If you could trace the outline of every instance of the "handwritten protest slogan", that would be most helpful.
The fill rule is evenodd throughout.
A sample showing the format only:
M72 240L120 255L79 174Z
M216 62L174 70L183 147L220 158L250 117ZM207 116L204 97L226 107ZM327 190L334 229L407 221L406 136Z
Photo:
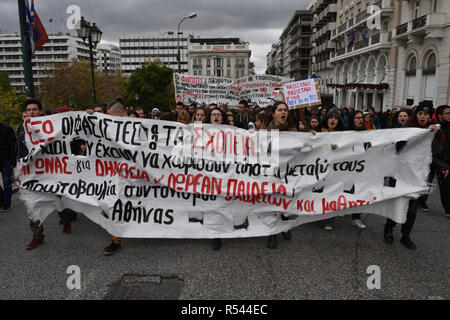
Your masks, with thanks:
M196 125L187 126L180 123L75 112L68 112L47 117L34 118L25 124L25 140L29 155L20 160L15 173L21 185L21 195L31 219L43 221L50 213L68 208L82 213L115 236L151 238L224 238L261 236L278 233L308 222L320 220L343 214L366 212L381 215L404 223L409 199L427 191L426 179L431 158L431 144L434 134L427 130L413 128L352 132L318 133L315 137L311 133L263 131L252 133L232 126ZM78 145L83 152L79 153L73 145Z
M193 102L210 104L208 103L227 104L231 107L237 107L239 101L245 99L251 99L252 102L262 106L273 104L273 99L277 100L281 100L279 89L281 88L283 82L289 82L288 78L270 75L257 75L235 79L219 77L191 76L193 75L174 74L174 83L176 100L188 104Z
M297 106L307 106L313 104L320 103L321 101L316 88L316 84L314 79L305 80L288 83L283 85L283 90L286 104L290 108Z

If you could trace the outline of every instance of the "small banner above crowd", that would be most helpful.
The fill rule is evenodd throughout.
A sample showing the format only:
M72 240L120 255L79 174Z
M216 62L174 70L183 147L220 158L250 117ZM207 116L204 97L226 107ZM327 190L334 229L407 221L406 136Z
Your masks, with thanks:
M204 124L183 125L179 123L146 119L114 117L97 113L91 115L84 112L69 112L35 119L25 123L25 151L17 166L15 174L30 218L34 221L44 221L50 213L68 208L83 214L115 236L147 238L231 238L264 236L281 232L305 223L353 213L371 213L390 218L399 223L405 222L409 199L428 191L427 179L431 155L430 148L434 134L428 130L412 128L377 131L320 133L261 131L252 133L235 127Z
M239 101L244 99L260 106L266 106L273 103L274 100L282 100L280 95L282 84L288 82L289 78L271 75L255 75L236 79L208 76L197 76L180 74L174 73L174 84L176 100L182 102L187 105L193 102L206 104L215 103L219 105L226 104L231 108L237 107Z

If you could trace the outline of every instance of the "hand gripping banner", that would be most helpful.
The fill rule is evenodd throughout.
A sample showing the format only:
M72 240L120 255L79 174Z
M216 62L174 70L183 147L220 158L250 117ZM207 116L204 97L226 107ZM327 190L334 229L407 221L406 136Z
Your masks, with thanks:
M434 134L428 130L412 128L402 129L374 130L363 132L312 133L264 131L253 133L233 127L195 124L187 126L180 123L75 112L68 112L47 117L34 118L25 124L25 156L20 160L15 173L21 187L21 194L31 219L42 221L52 212L70 208L83 214L115 236L147 238L226 238L262 236L279 233L305 223L353 213L370 213L387 217L404 224L409 200L428 190L427 177L431 160L431 144Z

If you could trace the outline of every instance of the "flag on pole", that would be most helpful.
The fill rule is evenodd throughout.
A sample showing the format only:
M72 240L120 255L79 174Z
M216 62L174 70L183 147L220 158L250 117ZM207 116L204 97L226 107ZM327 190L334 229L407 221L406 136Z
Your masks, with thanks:
M28 1L29 0L25 0L26 14L26 22L28 30L31 52L31 58L35 57L35 52L48 40L48 36L46 31L43 25L40 20L38 15L34 8L34 0L31 0L31 8Z

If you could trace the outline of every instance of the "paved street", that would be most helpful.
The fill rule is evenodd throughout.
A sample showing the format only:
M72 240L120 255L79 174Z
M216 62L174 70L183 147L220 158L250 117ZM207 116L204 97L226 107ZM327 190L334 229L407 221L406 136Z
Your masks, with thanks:
M110 236L99 226L81 215L74 224L71 235L64 235L57 214L52 214L45 223L45 244L32 251L25 251L25 245L32 239L23 204L15 193L12 211L0 213L1 254L0 271L0 299L102 299L111 294L111 287L127 274L168 277L176 277L181 285L180 299L450 299L450 220L444 217L437 190L428 201L431 210L428 214L419 211L412 237L418 247L418 251L409 251L400 244L400 227L395 230L395 243L391 245L385 244L382 239L384 219L374 215L363 215L363 221L369 227L362 232L350 224L350 217L338 218L333 232L326 232L314 224L300 226L292 230L292 241L287 242L278 237L278 250L266 249L266 238L257 238L224 240L222 250L218 252L211 250L211 240L124 239L121 251L110 257L103 256L103 248L110 243ZM81 290L69 290L66 285L67 277L66 268L75 264L81 268ZM378 265L381 270L381 290L369 290L366 285L367 279L366 268L371 265ZM170 285L161 286L156 294L172 297Z

